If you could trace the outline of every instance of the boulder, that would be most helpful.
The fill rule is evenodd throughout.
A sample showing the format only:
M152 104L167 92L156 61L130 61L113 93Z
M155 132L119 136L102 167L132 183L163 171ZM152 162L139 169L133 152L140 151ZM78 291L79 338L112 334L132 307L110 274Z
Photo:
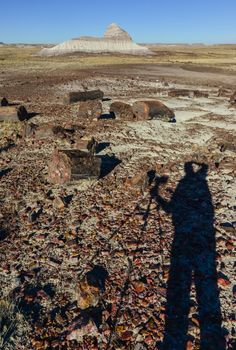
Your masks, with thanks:
M159 119L163 121L172 122L176 121L175 120L175 116L174 112L161 102L156 100L154 101L138 101L133 104L133 112L137 120L144 120Z

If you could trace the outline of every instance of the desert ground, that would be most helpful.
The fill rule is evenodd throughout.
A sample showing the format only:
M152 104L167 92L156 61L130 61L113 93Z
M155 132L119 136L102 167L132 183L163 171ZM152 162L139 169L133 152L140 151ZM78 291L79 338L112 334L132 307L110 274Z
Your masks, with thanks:
M235 166L236 106L228 101L236 89L236 45L150 45L155 54L151 56L93 55L82 54L51 57L38 57L39 45L2 45L0 49L0 101L4 96L13 104L24 105L32 118L26 121L0 121L0 282L0 348L9 350L76 349L129 350L162 349L214 350L234 349L236 337L235 310L236 283L235 262L236 199ZM99 179L84 179L60 185L49 180L48 171L54 149L76 149L79 137L94 137L98 143L98 156L114 160ZM138 100L159 100L174 111L177 122L169 123L158 119L133 121L109 118L109 109L112 102L121 101L131 104ZM63 97L67 92L99 89L104 92L102 117L81 118L78 114L78 104L64 104ZM60 126L68 132L59 136L26 137L24 131L29 123ZM191 91L186 96L168 93L182 89Z

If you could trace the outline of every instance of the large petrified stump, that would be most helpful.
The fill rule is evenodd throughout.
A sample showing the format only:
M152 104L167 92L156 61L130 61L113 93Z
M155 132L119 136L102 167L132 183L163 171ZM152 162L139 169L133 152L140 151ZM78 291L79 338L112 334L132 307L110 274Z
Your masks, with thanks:
M86 91L70 92L65 95L63 100L65 104L69 104L77 102L92 100L102 100L104 96L104 93L100 90L92 90L90 91Z
M100 158L96 157L89 153L78 150L58 150L53 153L52 157L49 162L48 167L48 176L50 181L54 183L61 184L76 181L82 179L95 179L99 178L101 171L101 164L102 162Z
M110 107L110 114L116 118L116 119L127 120L132 120L135 118L132 107L128 104L120 101L116 101L112 103Z
M174 112L161 102L156 100L154 101L138 101L133 104L133 110L134 114L137 119L138 120L159 119L164 121L171 122L175 121L175 116Z
M90 119L99 118L102 113L102 104L100 101L96 100L92 101L87 101L81 102L79 103L79 107L78 114L77 114L79 118L83 118Z
M5 107L0 107L0 121L23 121L28 119L28 113L25 107L23 106L21 106L17 108L13 106L7 106Z

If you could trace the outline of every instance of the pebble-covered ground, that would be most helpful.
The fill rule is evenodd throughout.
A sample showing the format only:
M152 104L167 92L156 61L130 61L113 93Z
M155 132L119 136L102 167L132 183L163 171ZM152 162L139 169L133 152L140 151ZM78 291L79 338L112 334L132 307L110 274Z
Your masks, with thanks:
M43 79L39 76L31 83L15 79L5 80L0 89L0 94L12 101L22 101L29 111L40 113L29 121L37 124L50 123L65 126L77 124L78 133L41 139L21 137L24 123L2 123L0 133L0 198L1 204L0 225L0 341L2 348L19 350L66 349L112 350L124 349L219 350L234 349L236 337L235 310L236 283L235 276L236 185L235 148L236 108L229 106L229 96L218 96L218 87L181 84L171 78L161 79L142 76L122 76L92 72L76 76ZM130 122L110 119L82 120L77 117L77 105L62 105L62 96L66 92L86 88L103 90L107 99L103 104L103 114L108 113L110 103L119 100L131 103L139 99L158 99L174 110L177 122L171 123L154 120ZM48 182L48 163L54 148L75 149L77 134L95 137L101 144L99 155L112 157L117 160L104 177L97 180L83 180L61 186ZM209 97L169 97L168 90L181 88L196 89L209 93ZM235 147L225 150L220 147L227 142Z

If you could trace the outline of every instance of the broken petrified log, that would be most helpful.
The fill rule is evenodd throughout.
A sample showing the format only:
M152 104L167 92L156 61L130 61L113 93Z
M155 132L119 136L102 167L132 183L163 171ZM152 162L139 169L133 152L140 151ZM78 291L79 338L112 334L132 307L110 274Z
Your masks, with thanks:
M185 97L189 97L191 96L191 92L193 92L187 89L173 89L169 91L168 92L168 96L173 97L177 97L181 96Z
M13 106L9 106L5 107L0 107L0 121L23 121L28 119L28 114L26 108L23 106L19 106L21 107L17 108Z
M181 97L179 96L186 97L196 97L198 98L203 97L207 98L209 97L209 93L205 91L196 90L182 89L175 89L168 91L168 96L173 97Z
M99 178L101 171L101 159L94 156L89 153L78 150L58 150L53 153L51 160L48 165L48 176L50 181L54 183L61 184L76 181L82 179L95 179Z
M78 147L76 148L83 151L90 152L91 154L95 154L98 144L94 137L81 137L83 138L79 139L76 145Z
M232 90L224 88L220 87L222 88L219 88L217 96L220 97L230 97L232 93Z
M172 122L176 121L175 120L175 116L174 112L161 102L159 101L138 101L133 104L133 110L134 114L137 119L138 120L159 119L163 121Z
M131 105L128 104L120 101L116 101L112 103L110 107L110 114L116 118L118 119L125 120L132 120L135 118L133 110L131 106Z
M96 100L92 101L88 101L80 102L79 104L78 117L85 118L93 119L95 118L99 118L102 113L102 104L100 101Z
M52 137L61 138L63 139L69 137L73 134L73 130L64 129L63 127L56 125L48 124L48 123L40 125L37 125L33 123L27 123L24 128L23 131L23 135L21 136L28 138L45 139Z
M8 106L9 104L8 100L4 97L5 98L2 98L1 102L1 106L4 107Z
M65 95L63 100L65 104L68 104L78 102L99 99L97 100L102 100L104 96L104 93L100 90L93 90L89 91L86 91L70 92Z

